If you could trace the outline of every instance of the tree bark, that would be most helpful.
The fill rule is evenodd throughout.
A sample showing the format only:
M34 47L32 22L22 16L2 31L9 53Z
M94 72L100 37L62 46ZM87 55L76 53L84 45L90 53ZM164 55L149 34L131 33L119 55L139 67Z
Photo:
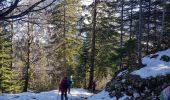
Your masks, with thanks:
M65 42L66 38L66 0L64 0L64 17L63 15L64 19L64 25L63 30L64 44L64 69L65 67L64 71L65 77L67 75L67 71L66 58L66 40Z
M149 51L149 42L150 30L150 14L151 6L150 8L151 4L151 0L149 0L149 4L148 7L149 5L148 12L149 10L148 14L148 18L147 29L147 43L146 52L148 55Z
M141 43L142 29L142 25L143 27L142 22L142 0L139 0L139 32L137 36L138 42L138 62L140 67L142 65L141 56L142 58L141 54L142 50L141 49Z
M122 49L123 45L123 20L124 16L123 18L124 14L123 15L124 11L124 0L122 0L121 3L121 32L120 36L121 34L120 39L120 46ZM122 56L120 59L120 69L123 67L122 62Z
M162 19L162 28L159 39L159 46L161 49L161 45L162 37L164 33L165 20L165 6L166 2L167 1L163 0L163 6Z
M12 21L11 26L11 35L10 39L11 43L12 43L14 42L12 42L13 40L14 30L13 23ZM12 44L11 45L11 61L13 58L13 44ZM10 64L10 65L12 71L13 64L12 60Z
M132 28L133 16L133 3L131 1L130 14L131 14L130 17L130 34L129 38L131 41L132 37Z
M97 0L95 0L94 5L93 19L93 28L92 32L93 30L92 35L92 43L91 56L90 72L89 77L89 84L88 88L91 89L92 88L92 84L94 80L94 69L95 65L94 67L95 59L95 50L96 36L96 24L97 10L96 12L97 8Z
M25 80L24 85L23 92L27 92L27 90L29 85L29 81L30 75L29 77L30 69L30 56L31 50L30 52L31 45L33 38L32 40L33 36L32 38L33 29L33 25L30 25L29 21L28 24L28 29L27 36L28 34L27 45L27 54L26 67ZM29 20L29 16L28 14L28 18ZM31 30L31 31L30 32L30 30Z
M56 0L51 1L49 4L43 7L38 7L39 5L46 1L47 0L40 0L36 2L26 9L16 14L12 14L13 11L20 8L17 8L20 6L18 4L23 0L15 0L13 4L12 3L9 7L3 8L6 10L0 10L1 14L0 12L0 20L2 21L10 19L13 19L20 18L30 13L30 12L34 12L42 10L52 5ZM36 8L38 9L33 9Z

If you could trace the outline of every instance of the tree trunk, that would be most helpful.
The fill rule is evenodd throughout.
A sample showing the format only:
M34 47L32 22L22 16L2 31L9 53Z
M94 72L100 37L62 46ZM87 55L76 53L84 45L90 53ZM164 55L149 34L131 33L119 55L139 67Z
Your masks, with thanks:
M87 70L86 72L87 66L86 68L87 64L87 56L86 58L87 54L86 56L87 52L86 47L85 48L85 53L84 66L84 88L87 88L86 78L86 74Z
M120 45L121 49L123 45L123 19L124 13L123 15L124 9L124 0L122 0L121 3L121 32L120 41ZM122 62L122 58L120 58L120 69L123 67Z
M141 49L141 44L142 30L142 0L139 0L139 32L137 36L138 44L138 62L140 67L142 65L141 56L142 58L141 54L142 50Z
M150 8L151 2L151 0L149 0L149 4L148 7L149 5L148 12L149 10L148 14L148 18L147 29L147 43L146 52L148 55L149 51L149 42L150 30L150 14L151 6Z
M165 0L163 0L163 6L162 19L162 28L159 39L159 46L161 50L161 45L162 37L164 33L164 29L165 19L165 4L166 4Z
M89 77L89 84L88 88L91 89L92 88L92 84L94 80L94 70L95 56L95 49L96 35L96 24L97 10L96 12L97 8L96 5L97 7L97 0L95 0L94 5L93 19L93 28L92 32L93 30L92 35L92 43L91 56L90 72Z
M27 56L27 61L26 68L25 79L23 92L27 92L29 81L29 76L30 62L30 44L28 39L28 45L27 49L28 47Z
M158 17L157 10L157 4L155 4L154 7L154 21L155 19L154 26L154 30L155 34L154 35L155 39L154 37L155 43L154 47L155 45L154 51L158 49L157 46L158 48L159 41L157 27L158 26L157 23L158 25L157 19L158 21L157 15Z
M28 34L27 45L27 54L26 67L25 80L24 85L23 92L27 92L28 87L29 83L29 81L30 75L29 77L30 71L29 72L30 69L30 56L31 50L30 52L31 45L33 38L32 40L33 36L32 38L33 29L33 25L30 25L29 21L28 24L28 29L27 36ZM29 20L29 16L28 14L28 18Z
M133 16L133 3L131 2L130 15L130 34L129 38L131 41L132 37L132 28Z
M11 38L10 39L11 43L12 43L14 43L12 41L14 33L13 20L11 23ZM11 45L11 60L13 59L13 44L12 44ZM11 61L10 65L11 69L12 69L13 62Z
M65 77L67 75L67 71L66 58L66 40L65 42L66 38L66 0L64 0L64 17L63 15L64 19L64 25L63 30L64 44L64 71Z

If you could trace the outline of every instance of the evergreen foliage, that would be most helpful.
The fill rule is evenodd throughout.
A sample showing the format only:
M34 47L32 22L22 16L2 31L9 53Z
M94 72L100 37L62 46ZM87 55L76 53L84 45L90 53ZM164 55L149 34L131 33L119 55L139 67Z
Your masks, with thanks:
M123 60L122 59L123 64L123 68L119 69L120 70L127 68L125 69L131 69L135 67L136 65L137 67L137 63L136 59L137 61L136 57L137 59L136 44L136 40L135 39L133 40L129 40L124 44L122 48L117 48L116 51L115 55L112 56L112 60L116 62L119 62L119 59L122 58Z
M11 49L12 41L8 41L10 40L8 36L1 31L0 34L0 77L1 75L0 80L0 89L2 93L15 93L20 92L21 88L21 82L17 80L16 79L16 74L14 70L13 72L12 65L13 64L11 64L13 60L12 58Z
M87 81L88 77L87 79L89 67L89 52L88 41L87 37L83 39L83 44L79 52L79 55L77 57L78 63L75 69L74 74L75 86L80 87L88 88L87 87Z
M2 75L0 79L1 81L1 92L6 93L16 93L21 92L21 81L20 81L14 78L16 78L16 73L9 68L6 68L4 67L0 69L0 71L1 75Z
M54 49L53 56L49 58L53 58L54 63L55 62L53 74L54 75L53 77L58 83L62 76L60 75L68 76L73 75L73 77L74 79L74 69L76 68L78 60L77 57L79 55L79 51L81 47L82 43L81 44L81 39L78 34L79 34L79 31L77 27L77 24L80 17L80 12L81 8L80 4L80 0L63 0L57 5L56 6L52 14L51 24L54 25L55 29L54 28L54 33L51 37L51 40L49 44L53 44L54 45L50 48ZM56 78L58 79L55 79Z

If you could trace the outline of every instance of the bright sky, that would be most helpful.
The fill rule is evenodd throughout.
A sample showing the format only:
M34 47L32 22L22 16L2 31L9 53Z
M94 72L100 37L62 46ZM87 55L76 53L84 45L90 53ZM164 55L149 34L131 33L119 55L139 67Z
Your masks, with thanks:
M92 0L82 0L83 4L88 5L89 5L94 1Z

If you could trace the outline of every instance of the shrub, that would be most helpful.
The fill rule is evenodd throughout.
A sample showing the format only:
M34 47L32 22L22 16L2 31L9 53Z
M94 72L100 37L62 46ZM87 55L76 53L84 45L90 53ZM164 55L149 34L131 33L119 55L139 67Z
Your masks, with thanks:
M161 56L160 60L167 62L169 62L170 61L170 57L166 55L162 55L164 56Z

